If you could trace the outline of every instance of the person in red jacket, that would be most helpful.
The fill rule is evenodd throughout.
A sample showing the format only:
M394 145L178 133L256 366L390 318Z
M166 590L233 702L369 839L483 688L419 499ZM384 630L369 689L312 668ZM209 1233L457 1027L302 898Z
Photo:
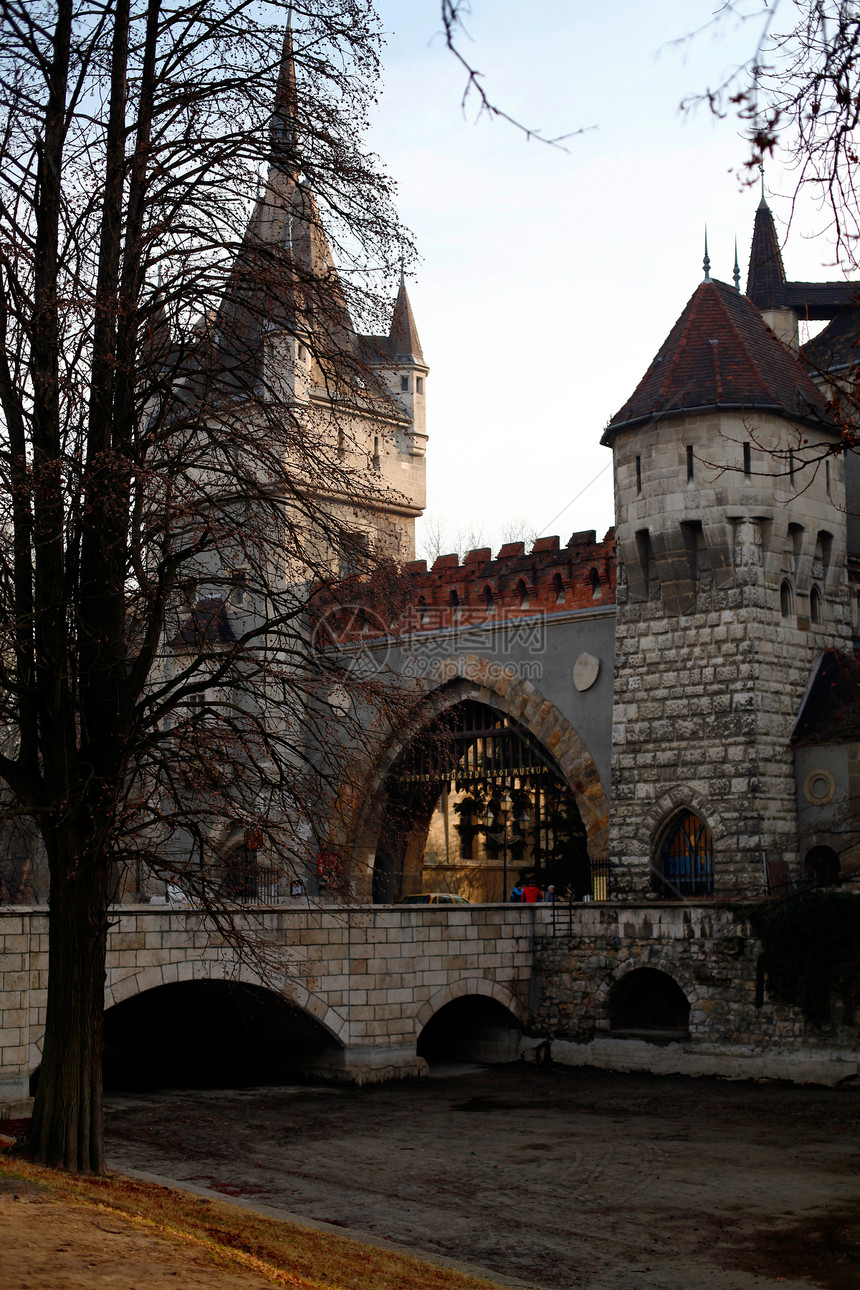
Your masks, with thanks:
M535 881L533 877L530 877L523 889L522 895L521 899L523 903L533 903L540 902L542 898L541 890Z

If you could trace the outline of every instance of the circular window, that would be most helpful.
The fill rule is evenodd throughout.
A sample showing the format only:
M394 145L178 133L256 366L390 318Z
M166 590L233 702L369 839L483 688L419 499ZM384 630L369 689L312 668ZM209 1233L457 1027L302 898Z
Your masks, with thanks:
M833 798L835 791L835 783L831 774L825 770L818 769L811 772L807 777L804 784L804 795L809 803L821 806L828 804Z

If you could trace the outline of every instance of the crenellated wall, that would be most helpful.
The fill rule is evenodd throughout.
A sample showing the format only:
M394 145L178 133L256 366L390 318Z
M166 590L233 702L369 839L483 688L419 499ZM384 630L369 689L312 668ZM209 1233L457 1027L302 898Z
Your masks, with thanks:
M564 548L557 535L537 539L528 553L524 541L505 544L493 559L490 547L470 550L461 562L456 554L439 556L428 570L427 561L414 561L405 567L412 583L413 599L411 629L426 630L460 624L485 623L494 617L504 620L542 613L548 614L614 603L616 582L615 541L614 528L599 543L593 530L573 534Z
M369 577L344 582L335 590L321 588L315 606L337 638L343 642L361 636L397 635L500 624L580 610L597 610L614 604L616 589L615 529L610 528L601 542L593 530L575 533L563 548L557 535L537 539L527 553L524 541L504 544L494 559L490 548L471 549L461 562L457 553L438 556L429 569L425 560L413 560L404 566L401 575L382 568ZM340 626L331 612L341 605L344 611Z

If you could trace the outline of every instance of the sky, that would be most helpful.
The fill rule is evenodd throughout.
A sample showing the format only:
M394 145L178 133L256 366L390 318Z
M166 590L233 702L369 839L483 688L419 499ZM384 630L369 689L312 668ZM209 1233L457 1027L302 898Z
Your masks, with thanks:
M418 526L419 555L441 528L448 551L533 535L558 534L564 544L573 531L595 529L599 538L613 522L611 455L599 442L603 428L632 392L701 279L705 224L713 276L731 283L736 236L744 287L755 210L761 189L745 187L736 175L748 155L736 120L717 120L703 107L691 115L680 112L681 100L712 85L753 51L756 33L752 24L725 24L679 44L678 39L708 23L716 4L695 0L605 0L600 4L565 0L474 0L463 49L483 75L488 95L514 117L553 136L592 127L566 141L566 151L526 139L511 126L461 107L465 78L440 36L439 0L378 0L386 35L384 84L370 142L397 183L400 214L415 235L422 261L407 283L429 372L428 386L427 513ZM816 216L811 208L794 216L785 253L788 278L836 277L826 240L812 237ZM790 213L791 177L772 162L765 177L769 203L782 233Z

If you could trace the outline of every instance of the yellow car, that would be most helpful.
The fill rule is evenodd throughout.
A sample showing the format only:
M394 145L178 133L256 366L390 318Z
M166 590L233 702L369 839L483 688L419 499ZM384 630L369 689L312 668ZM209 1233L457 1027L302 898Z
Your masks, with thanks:
M415 905L432 904L467 904L471 903L465 898L456 894L432 892L409 895L402 898L399 903Z

